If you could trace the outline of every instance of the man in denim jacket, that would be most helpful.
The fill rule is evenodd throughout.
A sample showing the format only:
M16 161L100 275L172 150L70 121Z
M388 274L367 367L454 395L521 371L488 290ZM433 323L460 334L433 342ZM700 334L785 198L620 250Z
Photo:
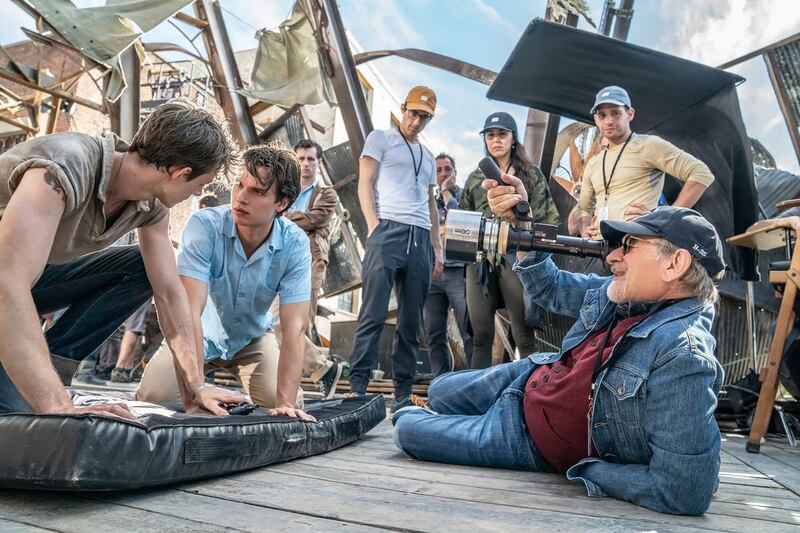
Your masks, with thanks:
M412 406L394 414L395 442L402 451L418 459L478 466L564 472L570 480L585 487L590 496L613 496L660 512L699 515L705 512L718 485L720 458L720 434L714 418L718 392L723 382L723 370L714 355L715 343L711 330L717 293L713 281L725 270L720 241L713 227L696 212L685 208L662 207L633 221L603 221L602 231L609 241L611 278L560 271L545 253L519 253L515 269L531 299L549 310L578 319L565 336L559 353L537 353L521 360L484 370L451 373L434 380L429 390L430 410ZM513 219L513 206L527 195L519 180L504 174L507 187L485 181L493 213Z

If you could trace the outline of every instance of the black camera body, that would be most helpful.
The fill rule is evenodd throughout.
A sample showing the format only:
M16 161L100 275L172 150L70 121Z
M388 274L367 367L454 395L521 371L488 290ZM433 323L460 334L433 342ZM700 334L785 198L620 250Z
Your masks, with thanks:
M556 225L534 223L530 230L516 228L507 222L494 218L484 218L480 212L465 211L452 209L448 213L445 221L444 244L446 259L451 261L480 262L488 254L504 254L511 251L541 251L585 257L605 258L608 249L606 241L596 241L582 238L558 235Z

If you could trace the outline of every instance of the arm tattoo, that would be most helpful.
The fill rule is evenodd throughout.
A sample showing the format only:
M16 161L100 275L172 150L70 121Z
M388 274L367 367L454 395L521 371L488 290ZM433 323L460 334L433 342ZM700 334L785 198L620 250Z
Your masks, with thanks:
M45 172L44 177L45 182L57 193L58 193L62 200L66 202L66 196L63 188L58 180L55 175L49 170Z

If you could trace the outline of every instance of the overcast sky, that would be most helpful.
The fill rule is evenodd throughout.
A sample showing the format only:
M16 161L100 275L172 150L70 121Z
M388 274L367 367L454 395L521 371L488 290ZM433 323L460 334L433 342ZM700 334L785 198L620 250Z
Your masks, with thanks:
M447 55L499 72L528 22L544 15L546 0L340 0L343 22L366 50L415 47ZM800 31L800 0L637 0L629 36L630 42L715 66ZM487 87L442 71L394 58L373 61L396 95L402 96L410 86L424 84L433 87L439 97L436 118L425 130L434 150L449 151L456 157L461 181L470 172L483 153L478 132L486 116L497 109L512 112L522 130L527 111L521 107L488 100L485 96ZM756 58L730 69L748 80L738 88L741 107L749 135L759 139L774 156L780 168L800 174L800 169L762 59ZM255 30L275 27L289 14L293 0L220 0L234 49L238 50L256 47ZM18 26L33 27L31 19L9 1L1 1L4 16L0 20L0 42L9 43L23 38ZM145 37L146 41L183 41L173 27L165 23ZM588 0L593 19L599 23L604 0ZM103 0L80 0L73 2L81 7L102 4ZM578 27L592 30L582 18Z

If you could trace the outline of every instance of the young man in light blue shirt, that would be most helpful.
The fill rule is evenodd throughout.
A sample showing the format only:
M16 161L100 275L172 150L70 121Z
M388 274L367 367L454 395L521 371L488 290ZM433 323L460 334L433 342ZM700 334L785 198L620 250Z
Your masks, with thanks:
M232 189L231 204L197 211L187 222L178 251L178 266L180 277L188 295L197 335L198 352L205 354L205 369L226 368L242 384L254 403L270 409L270 413L312 420L302 409L302 392L299 388L303 362L303 352L310 294L310 254L308 238L301 229L281 216L298 195L300 183L298 162L292 151L273 145L249 148L244 154L245 172ZM160 403L174 401L178 388L170 351L163 347L147 366L136 399ZM280 349L272 331L268 330L270 305L279 294L281 302L279 312L283 333Z

